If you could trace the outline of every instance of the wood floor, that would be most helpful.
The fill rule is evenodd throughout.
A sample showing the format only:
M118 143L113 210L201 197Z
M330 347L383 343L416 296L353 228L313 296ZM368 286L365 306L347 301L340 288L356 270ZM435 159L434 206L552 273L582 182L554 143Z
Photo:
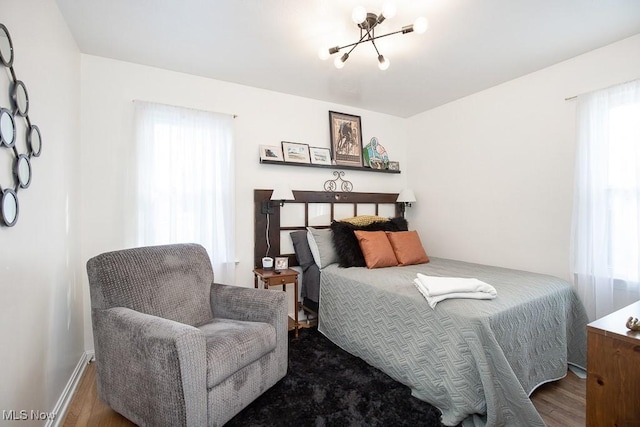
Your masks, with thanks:
M567 376L561 380L543 385L536 390L531 398L535 406L548 426L549 427L585 427L585 399L586 381L580 379L570 371ZM134 425L102 402L97 398L95 364L91 363L86 369L80 384L67 412L63 427L107 426L112 427L130 427Z
M95 363L90 363L87 367L69 407L63 423L63 427L84 426L99 427L97 426L112 427L129 427L135 425L114 411L108 406L99 400L97 394Z

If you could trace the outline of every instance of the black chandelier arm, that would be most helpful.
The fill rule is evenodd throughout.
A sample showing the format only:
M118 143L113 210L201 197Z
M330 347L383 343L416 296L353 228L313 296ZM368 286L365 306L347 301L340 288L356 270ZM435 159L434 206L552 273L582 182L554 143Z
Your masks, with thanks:
M350 55L353 50L361 43L362 43L362 40L352 45L351 49L347 52L347 55Z
M343 49L350 47L353 47L349 50L349 54L354 50L356 46L364 42L365 37L367 37L372 29L368 29L365 33L361 35L360 39L356 42L339 47L333 49L338 49L332 53L336 53ZM374 39L371 38L365 41L370 41ZM362 28L361 31L362 33Z
M332 53L336 53L341 50L350 47L354 47L347 53L351 53L356 46L362 43L368 42L372 42L377 39L401 33L405 34L413 31L413 25L409 25L404 27L400 30L382 35L373 37L366 40L363 39L368 35L370 30L361 37L359 41L336 48L338 49Z
M376 46L375 41L371 40L373 46L378 56L380 56L381 55L378 49L377 48L377 44Z

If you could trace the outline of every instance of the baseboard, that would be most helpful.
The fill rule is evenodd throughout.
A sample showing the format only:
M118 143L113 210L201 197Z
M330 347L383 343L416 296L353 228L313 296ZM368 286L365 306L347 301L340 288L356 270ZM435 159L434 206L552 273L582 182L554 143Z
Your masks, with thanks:
M57 427L61 426L67 410L87 366L94 357L94 351L85 351L82 355L71 376L65 387L52 412L54 414L56 414L55 419L50 419L46 422L45 427Z

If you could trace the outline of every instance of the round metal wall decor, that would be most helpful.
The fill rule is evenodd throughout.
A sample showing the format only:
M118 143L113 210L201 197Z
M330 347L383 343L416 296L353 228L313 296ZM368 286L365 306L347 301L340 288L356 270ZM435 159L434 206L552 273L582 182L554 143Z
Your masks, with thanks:
M42 148L42 136L39 128L31 122L29 115L30 102L26 85L23 81L17 79L13 65L14 61L14 51L12 41L8 30L5 25L0 24L0 61L3 66L9 69L10 78L9 91L6 98L0 98L0 169L11 162L10 171L12 182L8 183L0 181L0 225L11 227L17 223L20 208L18 196L18 192L28 188L32 182L33 177L32 164L33 159L40 156Z

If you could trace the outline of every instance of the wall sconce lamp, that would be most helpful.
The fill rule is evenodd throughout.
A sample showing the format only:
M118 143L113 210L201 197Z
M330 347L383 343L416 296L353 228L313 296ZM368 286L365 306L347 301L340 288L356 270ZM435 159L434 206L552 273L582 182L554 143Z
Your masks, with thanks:
M269 257L270 248L271 248L269 232L270 224L270 215L275 214L275 207L278 206L283 207L286 201L296 200L291 190L288 185L277 185L272 192L272 194L269 201L265 201L261 203L261 213L266 215L265 239L267 246L265 256L262 261L265 269L273 267L273 259Z
M417 201L414 193L412 189L403 189L399 194L396 203L398 203L400 208L401 215L404 219L406 207L411 207L413 203Z
M295 200L294 196L291 189L287 186L279 185L274 188L269 202L262 202L261 207L261 213L264 214L271 215L275 213L274 209L276 205L280 205L278 206L283 207L286 201Z

